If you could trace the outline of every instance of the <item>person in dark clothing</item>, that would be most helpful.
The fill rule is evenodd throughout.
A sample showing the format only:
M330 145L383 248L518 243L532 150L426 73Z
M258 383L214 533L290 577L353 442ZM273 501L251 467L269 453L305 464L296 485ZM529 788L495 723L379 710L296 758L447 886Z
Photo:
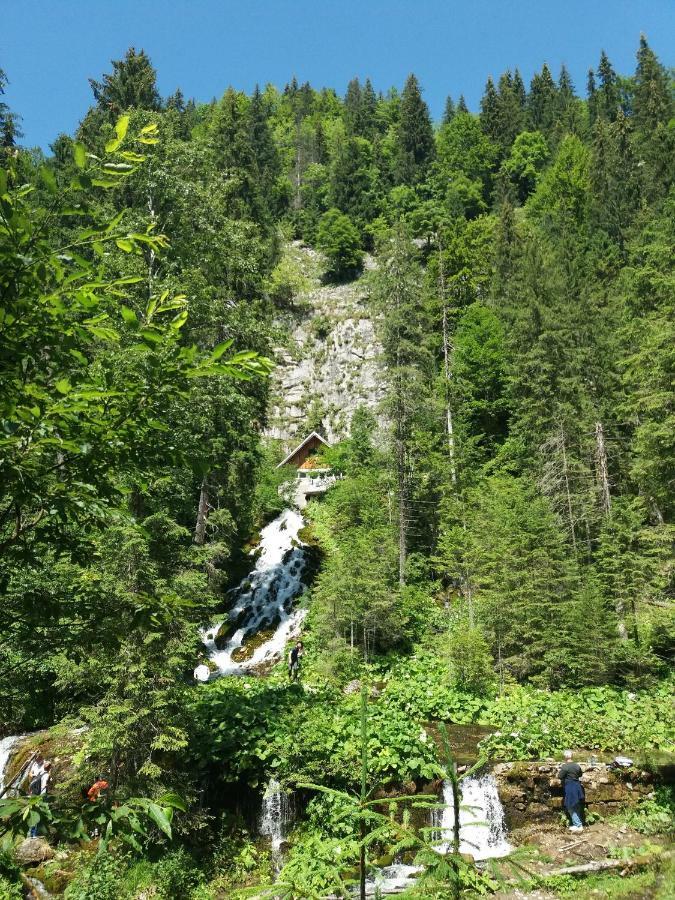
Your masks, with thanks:
M41 767L32 775L29 786L30 796L45 796L48 792L49 784L51 777L51 762L45 761ZM30 827L28 838L34 838L38 836L38 826L37 824Z
M289 672L289 679L297 681L299 677L299 672L300 658L302 657L304 650L302 641L298 641L290 651L288 660Z
M563 806L571 822L570 830L576 832L583 830L583 811L585 799L585 792L581 780L582 770L578 763L573 762L573 755L571 750L565 750L564 755L565 762L558 771L563 790Z

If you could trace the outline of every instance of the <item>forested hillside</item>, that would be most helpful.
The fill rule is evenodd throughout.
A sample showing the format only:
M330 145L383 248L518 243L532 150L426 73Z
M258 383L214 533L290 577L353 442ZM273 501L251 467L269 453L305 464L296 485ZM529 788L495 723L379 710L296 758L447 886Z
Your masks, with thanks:
M673 79L642 37L634 73L618 74L603 51L583 90L544 64L527 86L516 67L487 81L479 111L469 111L457 85L435 124L413 74L399 92L355 79L339 90L291 82L245 94L230 88L209 104L159 94L151 60L133 48L92 86L93 102L75 135L58 135L48 154L21 146L20 110L0 108L0 736L35 732L61 763L50 804L41 797L0 799L0 833L5 832L0 897L21 897L11 849L38 818L42 835L69 845L65 874L40 873L54 894L77 900L151 896L207 900L270 881L274 867L254 828L262 791L271 776L298 792L296 822L276 894L296 898L342 896L364 845L371 857L420 846L364 814L341 791L372 788L428 783L447 774L445 757L425 730L427 723L484 723L499 729L482 747L494 759L539 759L572 747L634 754L675 749L672 701L675 455L673 269L675 229ZM313 553L305 577L302 685L287 684L284 658L273 670L195 684L192 672L204 655L201 631L231 607L228 592L247 572L257 533L287 505L277 464L296 441L272 440L281 435L327 431L338 439L322 458L339 478L323 499L310 502L301 536ZM355 359L344 378L305 397L288 433L279 396L270 403L270 374L276 362L293 363L292 333L308 339L319 367L337 321L366 319L367 354L345 325L331 360ZM436 886L417 887L415 897L457 896L459 869L428 866ZM82 789L103 772L110 802L82 807ZM495 889L472 870L460 872L464 891ZM358 689L376 683L367 712L359 707ZM325 306L307 321L310 290ZM349 385L371 400L354 411ZM93 833L100 853L73 843ZM378 376L362 374L378 352Z

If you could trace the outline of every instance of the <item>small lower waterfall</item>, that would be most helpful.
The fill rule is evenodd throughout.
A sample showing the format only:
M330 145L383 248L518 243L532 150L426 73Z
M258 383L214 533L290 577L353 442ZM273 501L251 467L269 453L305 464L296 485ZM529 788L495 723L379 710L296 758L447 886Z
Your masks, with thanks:
M8 765L14 750L15 746L24 736L20 735L4 737L0 741L0 796L2 796L5 790L6 773Z
M477 861L507 856L513 849L507 841L503 809L498 795L497 784L493 776L488 774L477 778L468 776L460 781L462 796L460 811L460 852L470 854ZM374 897L400 893L412 885L422 870L420 866L395 864L377 870L367 878L367 896ZM430 824L440 842L435 849L442 854L451 851L454 820L454 808L451 782L447 780L443 786L443 807L432 811Z
M268 783L263 798L259 830L262 835L270 838L271 842L273 864L277 875L281 868L282 856L282 845L284 840L286 827L292 820L292 810L288 794L282 790L278 781L272 777Z
M513 849L506 839L506 832L503 807L499 798L496 780L491 774L478 777L468 777L461 780L460 785L462 796L460 808L460 852L470 854L477 861L507 856ZM441 843L438 848L442 853L451 850L454 819L454 807L451 781L445 781L443 789L444 806L441 819Z
M293 603L303 590L302 575L305 564L305 550L298 535L305 522L297 510L287 509L261 531L258 557L253 571L235 590L235 602L226 621L203 632L203 639L211 660L217 667L220 674L240 674L272 660L283 653L286 642L298 633L305 614L305 610L293 610ZM250 638L266 628L275 628L270 638L262 642L246 660L237 660L235 653L243 646L245 639ZM216 646L216 637L223 624L236 628L222 650Z

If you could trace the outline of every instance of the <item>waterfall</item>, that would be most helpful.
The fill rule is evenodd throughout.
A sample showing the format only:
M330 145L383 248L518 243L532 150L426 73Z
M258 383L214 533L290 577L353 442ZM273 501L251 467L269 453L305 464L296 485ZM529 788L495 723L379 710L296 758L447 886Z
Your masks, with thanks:
M496 779L490 774L479 777L468 777L461 780L460 785L462 796L460 810L460 852L471 854L476 861L507 856L513 849L507 841L503 807L499 798ZM442 852L448 852L451 847L454 819L454 807L451 781L444 782L443 791L444 808L441 819L441 836L442 842L437 849Z
M0 741L0 797L3 793L6 786L5 782L6 776L6 771L15 746L24 736L20 735L4 737Z
M260 822L260 833L271 839L272 857L276 873L281 869L282 853L282 845L285 834L285 829L292 819L292 811L288 794L282 790L278 781L272 777L268 783L263 798Z
M257 561L251 574L241 582L234 592L235 601L227 620L203 632L203 639L211 660L215 663L220 674L239 674L273 660L283 653L286 642L298 633L306 611L293 609L293 602L303 590L302 575L305 564L305 551L298 535L304 524L302 516L295 510L287 509L262 530ZM274 630L272 636L257 647L249 658L238 661L233 655L244 643L266 627ZM220 651L215 644L217 633L223 624L237 628Z

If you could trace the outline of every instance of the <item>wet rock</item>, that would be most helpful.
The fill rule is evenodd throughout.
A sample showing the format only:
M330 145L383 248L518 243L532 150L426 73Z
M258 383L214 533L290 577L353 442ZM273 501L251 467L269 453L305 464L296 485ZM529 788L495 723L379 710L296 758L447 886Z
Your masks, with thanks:
M54 851L46 840L40 837L34 838L26 838L19 844L15 850L15 858L18 864L22 866L35 866L54 857Z

